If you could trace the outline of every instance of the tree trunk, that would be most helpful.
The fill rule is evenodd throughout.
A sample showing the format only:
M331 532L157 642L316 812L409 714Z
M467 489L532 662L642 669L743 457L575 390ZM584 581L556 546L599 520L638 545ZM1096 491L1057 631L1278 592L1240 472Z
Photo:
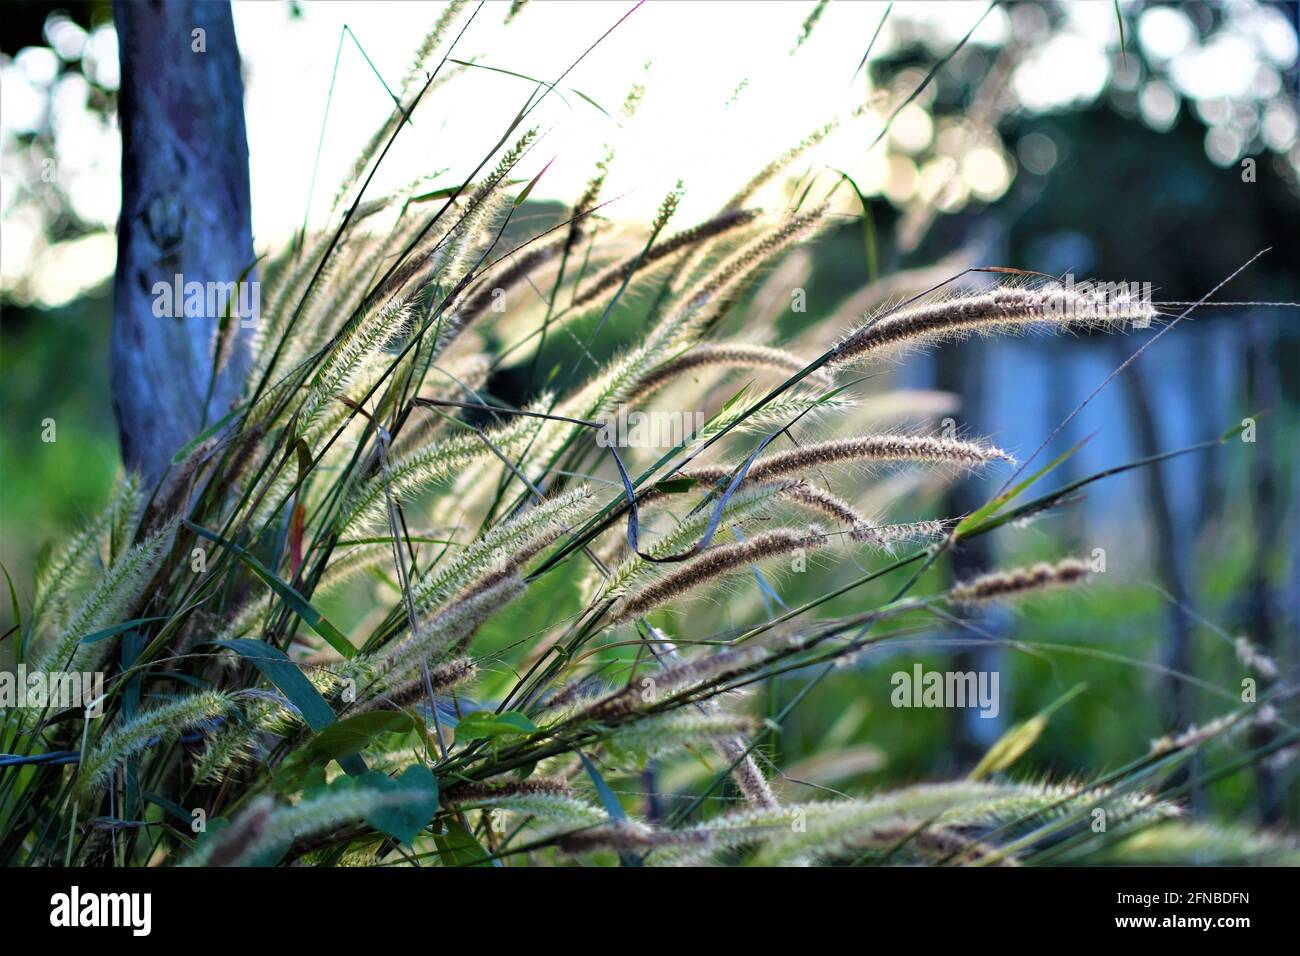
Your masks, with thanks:
M1276 559L1280 534L1285 522L1278 486L1275 439L1270 435L1250 446L1250 488L1255 546L1245 588L1245 636L1265 654L1280 661L1278 614L1282 606L1276 591L1270 569ZM1278 354L1279 344L1274 325L1256 316L1245 325L1245 384L1250 410L1283 408L1282 392L1274 357ZM1264 826L1276 826L1282 819L1283 795L1278 776L1271 762L1266 759L1255 764L1255 795L1260 821ZM1249 745L1264 749L1274 741L1277 732L1270 726L1254 726L1250 732ZM1261 675L1253 674L1258 678L1260 699L1265 696L1272 682Z
M1165 611L1168 629L1161 652L1161 664L1166 670L1163 691L1164 727L1171 735L1183 732L1194 724L1196 718L1190 686L1185 676L1194 672L1193 634L1189 612L1192 608L1190 578L1184 559L1186 551L1180 538L1166 484L1164 463L1156 463L1139 470L1143 486L1152 562L1159 584L1173 597ZM1121 377L1138 453L1142 457L1153 457L1162 450L1154 403L1151 398L1146 369L1136 362ZM1181 785L1198 773L1198 758L1194 756L1189 763L1172 774L1165 783L1166 788ZM1199 785L1190 792L1190 802L1195 809L1203 802L1204 795ZM1127 353L1117 347L1114 354L1122 356Z
M240 61L229 3L180 0L137 2L114 2L122 78L118 110L122 137L122 192L111 350L111 375L123 460L151 483L163 475L176 452L205 427L223 416L242 391L250 360L251 324L241 319L238 300L226 307L220 291L246 277L245 303L257 302L252 243L247 149ZM192 315L172 292L177 284L201 283L202 306ZM227 310L236 316L227 325L218 347L218 329Z

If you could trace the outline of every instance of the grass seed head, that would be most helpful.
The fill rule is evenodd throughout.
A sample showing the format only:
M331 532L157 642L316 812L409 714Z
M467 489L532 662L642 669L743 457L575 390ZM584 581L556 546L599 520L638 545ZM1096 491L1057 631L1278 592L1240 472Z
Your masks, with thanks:
M1054 563L1041 562L1031 566L998 571L983 575L952 588L947 595L953 602L965 605L977 605L1005 599L1017 598L1027 593L1072 585L1086 578L1091 571L1087 562L1074 558L1067 558Z

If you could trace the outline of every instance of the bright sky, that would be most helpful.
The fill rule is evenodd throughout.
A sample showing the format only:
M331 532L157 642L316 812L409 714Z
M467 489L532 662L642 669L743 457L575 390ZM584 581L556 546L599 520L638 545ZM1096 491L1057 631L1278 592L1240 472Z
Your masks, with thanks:
M706 217L755 171L811 131L861 105L869 90L857 66L887 6L885 0L829 3L807 42L791 55L814 0L756 0L752 2L636 0L534 0L507 26L508 0L488 0L470 22L471 2L431 61L444 54L458 29L469 24L453 56L548 81L556 79L626 13L626 18L576 66L530 117L544 135L516 171L528 179L553 160L533 196L573 201L611 144L616 158L603 195L611 217L646 223L679 177L687 192L675 221L680 227ZM310 196L311 226L325 227L331 200L358 152L391 109L392 102L351 38L344 41L313 192L312 172L342 27L347 23L388 85L399 86L415 50L446 5L440 2L301 2L302 17L293 18L288 3L238 0L232 6L245 73L255 244L259 253L281 246L301 224ZM118 79L117 42L111 23L87 32L55 14L46 25L46 42L0 59L0 209L3 213L0 274L11 298L52 306L70 301L110 276L116 259L113 229L120 201L120 142L116 128L86 107L91 83L114 90ZM1276 6L1240 0L1226 5L1224 26L1202 40L1181 8L1120 2L1133 43L1160 72L1141 77L1137 112L1154 129L1168 129L1188 107L1206 124L1206 152L1220 166L1234 165L1253 140L1300 163L1295 100L1280 92L1297 59L1296 32ZM866 152L884 116L870 112L830 138L805 160L815 169L847 170L864 192L906 206L955 162L962 194L990 200L1002 195L1019 165L1039 174L1050 170L1053 143L1013 158L996 143L946 148L922 97L897 118L886 141ZM1051 28L1042 9L1032 3L994 7L971 38L975 46L1000 46L1013 38L1027 46L1010 84L1019 102L1036 113L1086 107L1111 88L1134 90L1139 78L1121 75L1116 13L1110 0L1074 0L1060 5L1064 21ZM367 195L373 198L445 169L431 188L457 184L479 164L535 87L523 78L473 67L427 97L399 138ZM873 49L873 58L919 39L935 62L952 49L988 8L982 0L914 0L896 3ZM41 147L18 145L20 138L46 130L52 137L59 185L82 220L103 230L57 243L49 242ZM640 82L647 91L633 120L614 120L630 87Z
M529 3L511 25L503 25L507 2L486 2L451 55L551 82L626 13L627 18L578 64L532 116L544 137L516 174L528 178L555 159L533 195L568 200L577 197L608 142L617 149L606 197L628 193L608 214L647 220L679 177L688 187L680 221L707 214L747 176L820 124L860 104L866 88L861 77L851 88L850 79L887 5L883 2L830 4L806 45L790 56L812 2L648 2L635 9L634 0L551 0ZM234 8L239 41L248 66L248 123L253 162L255 224L260 241L283 238L301 223L340 30L346 22L389 84L398 86L417 44L442 5L375 2L305 4L305 17L294 22L280 5L240 3ZM431 95L386 161L383 179L393 188L449 166L439 185L456 183L489 151L534 87L523 79L483 69L474 69ZM391 108L391 101L351 40L344 44L312 209L316 225L361 145ZM927 4L935 44L951 46L980 18L985 3ZM647 89L634 120L623 127L573 91L579 91L614 116L635 83ZM865 148L861 127L857 136L834 145L825 161L847 168L857 164ZM995 9L974 41L1001 41L1006 36L1006 16ZM877 44L886 51L895 40L889 24ZM468 22L472 4L456 26Z

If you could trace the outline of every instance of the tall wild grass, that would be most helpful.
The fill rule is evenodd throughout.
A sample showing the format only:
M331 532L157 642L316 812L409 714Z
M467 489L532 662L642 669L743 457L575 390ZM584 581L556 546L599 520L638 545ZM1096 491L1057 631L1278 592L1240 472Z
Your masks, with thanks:
M1152 306L1136 301L1100 303L1042 277L989 273L927 292L922 277L892 277L907 293L846 329L811 327L795 350L735 321L754 288L793 250L814 241L853 208L834 187L771 208L753 201L825 133L812 131L702 222L679 223L675 188L649 224L616 224L603 202L606 156L559 223L535 235L518 228L532 183L517 172L537 140L529 119L549 88L540 86L467 182L445 191L423 182L379 199L367 187L406 114L397 109L377 132L338 194L331 230L304 234L267 266L254 372L242 402L181 450L158 488L124 476L112 504L46 559L13 639L28 669L106 673L101 717L54 707L0 711L0 861L6 864L149 865L451 865L593 862L656 865L813 862L990 865L1079 862L1295 860L1294 844L1240 827L1187 822L1173 772L1211 740L1248 729L1261 710L1229 709L1217 724L1162 741L1144 758L1094 778L1051 780L1017 777L1015 763L1042 731L1045 715L1012 728L967 778L857 796L775 784L765 744L818 681L871 649L990 601L1036 601L1045 589L1085 587L1091 566L1073 556L921 591L945 556L968 540L1055 508L1098 475L1043 493L1021 480L979 512L881 517L899 472L948 479L979 471L1012 477L1014 457L985 440L902 427L926 396L869 396L867 379L903 351L974 335L1122 330L1150 323ZM669 448L612 447L601 425L620 412L704 412L704 426ZM441 58L463 5L454 4L424 44L401 101L409 112L456 68ZM652 767L698 760L710 777L663 810ZM721 631L699 626L740 587L761 592L770 609ZM790 572L828 580L822 598L779 608L772 581ZM777 714L760 715L753 692L796 671L805 688ZM836 618L823 605L887 581L892 597ZM609 355L599 334L613 315L637 317L639 334ZM495 389L506 369L526 382L517 408ZM346 632L320 610L333 601L354 607ZM865 570L847 583L832 571L855 564ZM556 342L573 361L551 371Z

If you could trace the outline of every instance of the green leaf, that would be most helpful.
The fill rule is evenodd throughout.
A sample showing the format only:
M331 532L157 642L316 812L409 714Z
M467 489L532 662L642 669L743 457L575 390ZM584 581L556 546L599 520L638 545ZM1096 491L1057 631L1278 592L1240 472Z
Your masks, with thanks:
M294 441L293 446L297 461L297 478L295 482L295 488L300 488L313 467L313 460L311 452L304 439L300 437Z
M620 125L604 108L591 97L581 91L571 87L570 90L591 105L617 125Z
M722 404L717 415L713 416L712 420L716 420L741 404L750 393L752 389L752 383L746 383L739 388L735 393Z
M1046 720L1039 715L1012 727L990 748L969 775L970 780L979 780L1008 768L1037 742L1047 724Z
M350 659L358 653L347 637L326 619L324 615L300 594L239 545L227 541L220 536L187 520L182 520L185 526L202 537L230 550L270 586L283 601L306 623L346 658Z
M191 811L168 799L150 791L142 791L141 795L143 799L161 808L173 817L187 830L193 825L194 817ZM220 823L224 827L225 821L221 818L217 818L207 821L207 832L211 831L214 824Z
M883 26L891 11L894 4L894 0L890 1L877 25L864 53L850 81L851 85L868 61L871 52Z
M358 753L384 734L408 732L416 728L410 715L402 711L373 711L356 715L334 722L320 731L290 759L304 761L308 764L323 763Z
M867 266L868 282L875 282L878 276L878 261L874 221L872 215L869 201L859 188L853 178L843 171L831 167L833 171L839 174L853 189L861 205L863 218Z
M1119 0L1114 0L1113 6L1118 26L1122 59L1126 62L1126 41L1123 17L1119 5Z
M1244 432L1248 426L1248 422L1252 423L1264 416L1267 412L1262 411L1246 417L1240 424L1229 429L1222 434L1219 439L1219 443L1224 443L1238 436Z
M237 326L233 323L236 300L232 297L226 303L218 322L216 344L213 349L213 355L219 357L226 354L226 348ZM266 255L256 257L243 269L237 281L237 288L241 288L251 273ZM223 368L222 362L214 362L207 389L207 400L210 401L217 377ZM202 421L206 422L206 413Z
M119 660L122 675L128 675L121 699L121 711L124 722L133 720L139 712L142 693L142 675L132 669L144 647L144 638L137 630L125 632L120 643ZM139 754L129 758L125 769L123 809L126 814L134 816L143 812L140 803L141 790L139 780Z
M440 802L437 780L429 769L420 765L412 765L406 769L400 777L393 778L382 772L372 771L354 781L355 785L388 793L408 794L420 797L397 805L379 807L366 814L364 818L371 826L402 844L410 844L436 814Z
M178 465L185 461L193 451L211 437L220 431L238 416L246 411L249 404L245 403L236 407L212 425L203 430L177 452L173 458L171 464Z
M142 624L166 620L166 617L149 617L130 620L90 634L80 640L80 644L92 644L116 635L124 631L129 630Z
M447 833L435 837L435 843L440 852L440 858L444 866L492 866L493 862L488 853L479 842L458 820L450 819L446 823Z
M608 785L592 761L579 750L578 755L582 764L593 783L611 821L615 823L626 822L626 814L617 796ZM637 854L625 851L619 853L620 865L626 867L638 867L642 865L642 858Z
M520 193L513 202L513 208L517 208L523 204L539 180L546 172L554 161L554 156L537 174Z
M455 730L455 739L459 743L477 739L492 738L504 736L539 733L539 728L527 717L518 711L509 711L499 714L489 711L479 711L464 715L457 724Z
M953 533L959 537L979 526L982 522L993 515L1006 504L1017 497L1040 479L1076 453L1092 437L1089 436L1068 449L1055 459L1007 491L991 500L961 521Z
M435 200L448 198L463 190L467 184L462 184L455 186L445 187L414 196L410 201L413 203L421 203Z
M1079 684L1050 704L1033 717L1012 727L998 739L969 774L969 780L980 780L990 775L1007 769L1036 743L1047 726L1052 713L1086 689L1086 684Z
M251 639L230 639L212 642L238 652L253 664L292 702L312 730L318 732L313 742L324 732L337 726L334 711L300 670L282 651L264 642ZM363 774L368 770L363 760L352 752L337 757L341 767L351 776ZM295 787L301 782L302 773L311 765L307 763L293 764L291 759L282 766L286 774L280 779L283 784L292 783Z
M12 621L16 630L21 630L22 626L22 617L17 595L12 579L6 567L0 562L0 569L3 573L9 589L10 597Z
M568 106L568 101L552 83L524 74L506 69L447 57L448 61L468 68L471 67L499 73L509 76L526 80L547 88L558 96ZM511 130L519 123L517 119ZM505 135L509 136L509 129Z
M673 494L682 493L690 490L699 483L696 479L688 477L683 477L679 478L667 479L655 483L653 487L660 493L669 494Z
M212 642L236 652L249 661L281 691L298 710L310 728L319 733L335 723L335 714L333 710L297 666L279 649L262 641L251 639L228 639Z
M190 853L196 854L202 851L208 844L219 837L230 825L230 821L222 816L208 820L205 827L195 838ZM186 816L186 829L192 824L192 818ZM153 800L155 795L145 794L146 798ZM270 865L277 861L272 860Z
M599 771L586 755L579 751L578 755L588 775L592 780L603 805L611 820L617 822L626 821L626 814L619 800L608 785Z

